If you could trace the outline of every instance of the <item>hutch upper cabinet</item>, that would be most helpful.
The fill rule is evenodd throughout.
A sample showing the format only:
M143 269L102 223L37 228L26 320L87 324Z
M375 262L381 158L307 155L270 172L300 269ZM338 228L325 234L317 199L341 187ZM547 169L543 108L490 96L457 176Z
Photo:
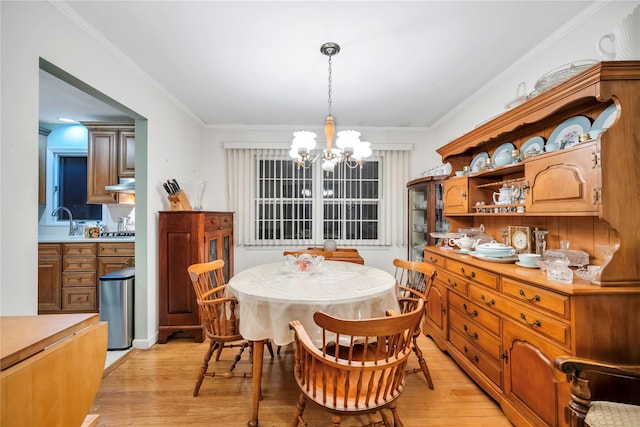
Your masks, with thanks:
M233 212L184 211L168 211L159 213L159 329L159 343L166 343L168 337L177 332L182 332L193 336L198 343L204 339L201 323L199 319L196 299L187 270L189 265L221 259L225 261L224 274L226 283L233 275Z

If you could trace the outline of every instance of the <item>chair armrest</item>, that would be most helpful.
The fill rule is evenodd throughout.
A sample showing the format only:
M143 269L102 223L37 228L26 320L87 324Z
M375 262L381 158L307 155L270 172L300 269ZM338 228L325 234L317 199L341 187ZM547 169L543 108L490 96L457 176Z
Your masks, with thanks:
M601 373L626 378L640 378L640 365L624 365L614 364L588 359L566 356L559 356L555 361L556 367L565 374L574 375L587 371Z
M220 286L219 286L209 290L202 295L203 299L207 298L211 295L220 292L224 291L226 289L226 285L222 285ZM222 293L223 295L225 294L223 293Z

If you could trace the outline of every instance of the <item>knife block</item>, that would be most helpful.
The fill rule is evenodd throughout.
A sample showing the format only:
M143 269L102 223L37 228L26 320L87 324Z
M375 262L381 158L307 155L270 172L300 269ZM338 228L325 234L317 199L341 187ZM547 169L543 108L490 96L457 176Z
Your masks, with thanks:
M171 195L167 195L170 202L170 209L173 211L193 211L192 207L184 191L180 190L177 194Z

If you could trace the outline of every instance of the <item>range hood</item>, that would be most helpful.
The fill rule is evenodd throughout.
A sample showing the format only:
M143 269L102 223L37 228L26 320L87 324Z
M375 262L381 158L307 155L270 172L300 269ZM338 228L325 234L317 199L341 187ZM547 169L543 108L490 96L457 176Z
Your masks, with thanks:
M106 186L105 190L109 191L127 193L131 193L131 194L135 193L135 178L119 178L119 183L117 184Z

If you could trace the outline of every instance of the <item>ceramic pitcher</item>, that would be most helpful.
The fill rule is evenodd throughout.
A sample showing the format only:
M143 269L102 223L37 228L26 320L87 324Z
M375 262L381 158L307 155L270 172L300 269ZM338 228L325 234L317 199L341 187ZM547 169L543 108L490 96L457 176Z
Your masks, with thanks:
M640 59L640 6L637 6L632 13L628 15L616 26L612 32L601 37L596 45L596 49L599 55L605 60L635 60ZM604 48L602 43L608 39L614 50L609 51Z

